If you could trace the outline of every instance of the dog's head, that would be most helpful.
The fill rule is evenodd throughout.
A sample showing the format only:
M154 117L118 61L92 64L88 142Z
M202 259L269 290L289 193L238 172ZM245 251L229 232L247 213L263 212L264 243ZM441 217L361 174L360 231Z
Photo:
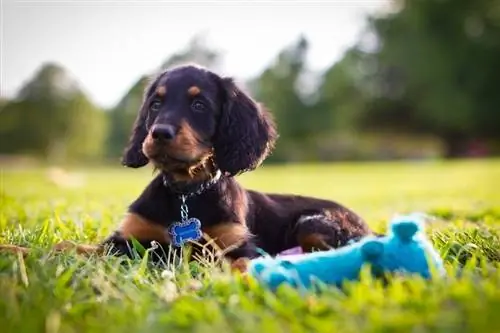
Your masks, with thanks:
M136 168L141 167L151 161L157 169L181 178L189 177L196 170L209 164L213 164L225 174L234 175L254 169L259 166L273 148L277 135L275 125L270 113L257 103L252 98L237 87L231 78L223 78L207 69L192 65L185 65L168 70L157 76L146 89L142 104L135 122L130 140L123 157L122 163L126 166Z

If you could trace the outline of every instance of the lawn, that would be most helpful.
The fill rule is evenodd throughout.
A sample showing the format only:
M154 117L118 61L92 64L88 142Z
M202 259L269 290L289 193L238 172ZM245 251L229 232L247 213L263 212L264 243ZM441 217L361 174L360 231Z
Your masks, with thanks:
M141 260L130 261L114 258L86 260L71 254L49 254L48 249L57 241L97 242L111 232L132 199L139 194L152 175L151 169L97 168L71 169L71 175L67 175L41 168L3 168L0 177L0 243L33 246L38 250L26 259L0 253L0 332L9 332L241 332L500 332L500 160L442 162L368 163L323 165L267 166L239 178L249 188L267 191L299 193L334 199L356 210L379 231L385 231L386 222L394 213L425 212L435 217L426 230L446 262L447 279L427 282L415 277L395 278L386 286L375 280L367 279L346 285L342 291L332 288L321 293L303 296L285 287L276 296L254 283L244 284L239 278L219 269L206 268L195 271L186 266L173 277L156 270L149 270Z

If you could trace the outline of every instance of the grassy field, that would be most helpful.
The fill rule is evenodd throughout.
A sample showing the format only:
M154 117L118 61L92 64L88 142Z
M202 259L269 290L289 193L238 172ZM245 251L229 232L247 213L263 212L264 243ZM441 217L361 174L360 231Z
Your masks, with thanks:
M86 260L70 254L49 254L48 248L59 241L97 242L111 232L132 199L138 195L151 177L151 169L131 170L119 168L71 170L71 175L45 169L4 168L1 173L0 228L0 244L30 245L38 250L24 260L14 255L0 254L0 332L13 332L243 332L500 332L500 161L435 162L379 163L265 167L239 178L247 187L268 191L299 193L334 199L358 211L379 231L385 231L386 222L394 213L425 212L436 217L426 230L446 262L447 278L441 281L426 282L418 278L395 278L384 288L379 281L367 279L347 285L343 291L332 288L320 295L302 296L290 289L283 289L276 296L255 284L243 284L237 277L217 269L203 269L194 277L186 267L173 277L149 269L139 260L127 262L118 258L94 259Z

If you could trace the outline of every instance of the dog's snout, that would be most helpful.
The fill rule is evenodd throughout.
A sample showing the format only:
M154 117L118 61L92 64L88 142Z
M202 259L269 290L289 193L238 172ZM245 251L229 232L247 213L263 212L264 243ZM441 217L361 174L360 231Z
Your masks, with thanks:
M165 140L170 140L174 138L176 133L175 127L170 125L169 125L158 124L153 126L151 136L152 134L153 139L158 140L162 139Z

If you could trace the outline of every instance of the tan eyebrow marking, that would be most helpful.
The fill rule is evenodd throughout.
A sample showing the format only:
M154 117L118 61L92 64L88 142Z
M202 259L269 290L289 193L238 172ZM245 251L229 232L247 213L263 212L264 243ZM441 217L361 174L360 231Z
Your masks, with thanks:
M166 93L166 88L165 86L161 86L157 88L156 93L161 97L163 97Z
M195 86L193 86L188 89L188 91L189 95L194 96L198 95L201 91L199 87Z

